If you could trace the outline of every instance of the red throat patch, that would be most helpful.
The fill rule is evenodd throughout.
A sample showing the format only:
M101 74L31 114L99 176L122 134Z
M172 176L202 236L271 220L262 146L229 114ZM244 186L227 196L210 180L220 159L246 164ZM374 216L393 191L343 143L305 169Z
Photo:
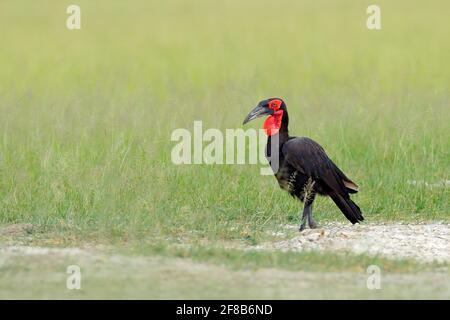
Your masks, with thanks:
M283 110L276 110L273 115L269 116L264 122L263 128L267 136L271 136L277 133L278 133L279 130L281 126L282 118L283 114Z

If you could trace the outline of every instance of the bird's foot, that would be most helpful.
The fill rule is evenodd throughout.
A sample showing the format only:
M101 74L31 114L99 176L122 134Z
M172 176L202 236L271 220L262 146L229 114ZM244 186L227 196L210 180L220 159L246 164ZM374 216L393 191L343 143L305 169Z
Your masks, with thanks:
M314 221L309 221L309 226L311 229L315 229L319 228L319 225Z
M299 228L299 232L300 232L304 231L306 227L306 223L302 223Z

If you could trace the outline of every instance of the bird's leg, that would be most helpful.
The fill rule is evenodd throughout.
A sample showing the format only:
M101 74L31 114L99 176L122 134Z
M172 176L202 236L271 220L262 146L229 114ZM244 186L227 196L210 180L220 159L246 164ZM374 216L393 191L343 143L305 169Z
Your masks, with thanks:
M308 209L307 216L308 224L311 229L315 229L319 227L318 226L316 222L314 220L312 214L312 208L313 202L315 198L315 193L313 193L310 196L309 200L308 198L309 207L309 211Z
M314 229L318 227L317 223L314 220L312 216L312 206L315 199L316 193L314 189L315 181L314 181L310 178L309 178L304 187L304 189L303 200L305 204L302 218L302 222L300 226L299 231L303 231L304 230L306 225L306 221L308 221L308 224L311 229Z
M306 218L308 219L308 224L311 229L316 229L319 227L312 217L312 205L316 196L316 195L313 191L306 200L306 204L307 202L309 205L309 210L308 210Z
M311 212L311 204L308 204L308 202L305 202L304 208L301 220L301 224L299 228L299 230L300 232L304 230L306 226L307 219L309 215L309 212Z
M312 216L312 205L311 203L311 208L308 213L307 220L308 218L308 224L311 229L315 229L318 228L318 224L315 221Z

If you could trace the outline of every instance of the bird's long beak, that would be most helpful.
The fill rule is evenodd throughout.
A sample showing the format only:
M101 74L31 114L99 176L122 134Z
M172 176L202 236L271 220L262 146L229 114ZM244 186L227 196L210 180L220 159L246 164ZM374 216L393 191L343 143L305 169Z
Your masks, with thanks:
M265 115L272 114L273 110L269 108L262 106L258 105L249 113L243 122L243 125L257 118L261 117Z

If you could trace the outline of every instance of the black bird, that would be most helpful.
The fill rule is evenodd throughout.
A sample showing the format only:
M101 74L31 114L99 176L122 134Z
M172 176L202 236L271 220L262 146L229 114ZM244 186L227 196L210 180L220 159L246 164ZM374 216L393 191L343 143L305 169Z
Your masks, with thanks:
M318 228L312 216L312 207L316 194L330 197L350 222L354 224L364 220L360 209L350 198L349 194L358 193L358 186L345 175L333 162L318 143L307 137L293 137L289 135L288 129L289 119L286 105L281 98L271 98L260 102L246 117L243 124L265 115L269 116L264 123L264 129L268 137L266 149L266 156L269 162L281 188L285 189L293 196L305 203L299 231L305 230L307 220L310 228Z

